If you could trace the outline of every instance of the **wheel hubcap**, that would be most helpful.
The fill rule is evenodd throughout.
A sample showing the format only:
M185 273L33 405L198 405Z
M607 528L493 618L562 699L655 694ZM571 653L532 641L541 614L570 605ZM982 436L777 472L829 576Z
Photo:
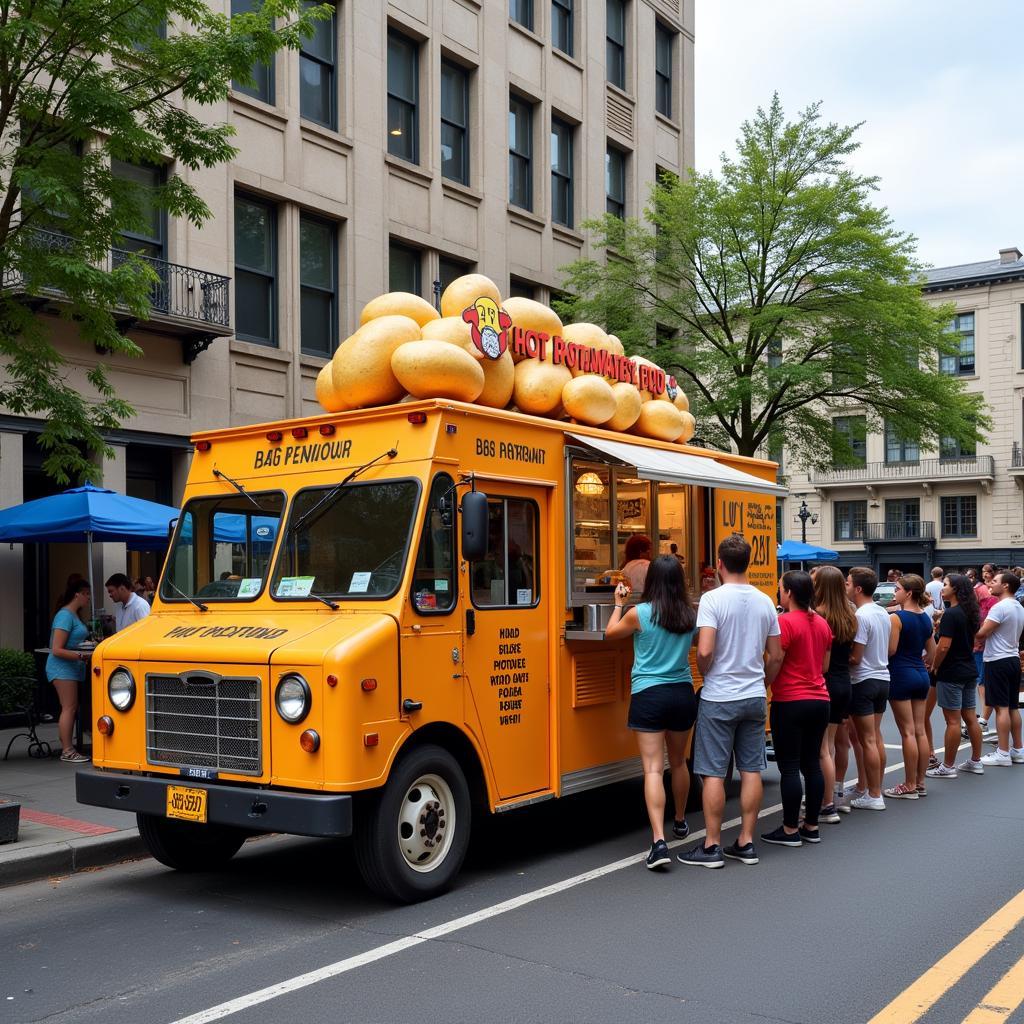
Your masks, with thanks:
M456 815L452 793L447 783L440 777L432 774L419 777L409 788L402 802L398 824L398 842L405 861L414 870L424 872L436 869L446 856L450 847L450 837L456 825Z

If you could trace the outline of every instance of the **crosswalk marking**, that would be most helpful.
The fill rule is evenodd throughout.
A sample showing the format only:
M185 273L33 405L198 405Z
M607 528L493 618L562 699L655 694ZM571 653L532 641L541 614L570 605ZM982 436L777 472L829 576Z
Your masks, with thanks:
M1022 956L983 998L981 1003L965 1020L962 1024L1002 1024L1024 1001L1024 956Z

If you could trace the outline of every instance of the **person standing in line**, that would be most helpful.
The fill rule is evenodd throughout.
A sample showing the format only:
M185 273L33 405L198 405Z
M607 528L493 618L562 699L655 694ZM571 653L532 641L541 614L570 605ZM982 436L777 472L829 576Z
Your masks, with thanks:
M81 613L91 606L91 593L88 581L81 579L68 585L52 624L50 649L45 668L47 678L57 691L61 706L58 729L62 752L60 758L62 762L76 764L89 762L89 758L75 749L73 741L73 730L79 702L79 687L86 679L86 669L89 655L76 649L88 636L88 629L81 619Z
M890 614L891 633L889 643L890 703L901 737L905 776L905 782L883 791L888 798L915 800L919 799L919 787L924 786L930 751L925 725L925 715L930 686L926 663L930 664L935 652L931 615L923 609L930 604L923 579L914 573L901 577L897 585L894 597L899 610Z
M134 591L130 578L122 573L115 573L106 582L107 593L113 602L121 604L121 608L115 611L115 624L117 632L149 615L151 610L150 605Z
M850 670L852 689L850 712L863 752L865 790L850 801L852 808L882 811L886 808L881 788L885 765L884 744L881 735L881 721L889 694L888 650L891 627L887 613L872 600L879 578L871 568L855 567L847 575L847 593L856 608L857 630L850 654Z
M932 568L930 581L926 585L926 593L936 611L941 612L944 607L942 599L942 585L943 569L937 566Z
M976 711L977 695L977 678L972 649L979 622L978 604L970 580L964 575L953 573L944 579L943 600L949 604L940 622L939 637L932 663L931 674L935 676L937 703L942 708L945 721L944 758L942 763L926 771L927 778L955 779L960 771L972 774L985 774L981 761L982 735ZM967 728L971 746L971 757L956 765L955 760L961 738L960 720Z
M1016 763L1024 764L1024 748L1019 701L1022 678L1019 646L1024 629L1024 608L1017 601L1015 596L1021 581L1013 572L1005 571L992 576L988 588L995 601L982 622L975 638L983 641L983 650L986 700L996 709L997 749L981 758L983 764L993 766L1009 766Z
M973 651L978 680L978 693L979 721L982 731L983 740L996 737L996 730L990 727L993 708L987 697L984 676L984 640L976 635ZM979 604L979 621L983 624L989 612L997 600L992 594L989 586L995 574L995 568L989 562L982 567L982 581L973 588Z
M851 692L849 657L857 626L854 610L846 594L843 575L835 566L819 566L812 572L815 609L828 625L833 634L828 667L824 677L830 700L828 725L821 746L820 761L824 779L824 796L819 821L827 823L839 822L839 806L844 790L838 775L840 746L842 755L841 764L844 778L848 763L849 743L845 724L848 720ZM843 734L842 741L836 745L840 730ZM850 809L844 806L844 813Z
M790 847L820 843L818 820L825 792L821 761L822 744L829 722L829 695L824 676L828 669L833 635L825 619L813 610L814 585L809 573L792 569L784 574L779 585L780 604L784 610L779 617L783 662L771 685L770 723L777 764L781 775L783 823L773 831L761 834L762 842ZM806 787L806 807L804 821L800 822L800 803L804 795L801 776Z
M698 667L703 677L695 736L694 771L704 779L702 799L706 834L704 842L677 856L684 865L722 868L726 857L750 866L759 862L752 838L763 794L761 773L767 769L765 741L766 685L772 683L782 661L780 630L773 600L750 584L747 575L752 547L741 535L733 534L719 543L717 569L723 585L701 596L697 617ZM725 781L732 753L741 776L741 826L738 839L724 851L720 841L725 802Z
M641 602L622 613L629 587L620 583L615 590L615 608L604 636L611 641L633 636L634 655L628 725L636 735L644 772L644 795L652 831L652 845L645 864L649 870L666 866L672 861L664 833L665 811L664 760L667 746L671 775L674 809L673 835L682 840L690 832L684 816L691 782L686 762L687 747L696 716L696 701L689 659L696 617L680 564L672 555L662 555L650 563Z

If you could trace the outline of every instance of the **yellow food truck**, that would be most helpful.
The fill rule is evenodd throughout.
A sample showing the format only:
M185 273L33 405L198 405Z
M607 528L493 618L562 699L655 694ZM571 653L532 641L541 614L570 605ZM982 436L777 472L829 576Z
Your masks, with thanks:
M717 540L736 530L753 544L752 583L775 591L775 464L572 422L440 397L200 433L151 616L100 644L93 659L93 767L77 775L78 801L137 813L139 831L154 857L175 869L198 870L221 866L255 832L353 838L360 870L370 888L401 901L429 898L452 883L466 854L473 817L563 796L640 774L635 744L626 727L632 645L603 639L627 539L641 532L652 540L654 553L679 553L694 597L710 584Z

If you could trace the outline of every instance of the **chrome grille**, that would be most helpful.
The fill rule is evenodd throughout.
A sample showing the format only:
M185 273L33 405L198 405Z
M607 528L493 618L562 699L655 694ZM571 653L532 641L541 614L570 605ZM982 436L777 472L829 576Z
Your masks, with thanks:
M150 763L188 767L201 767L242 774L259 775L262 769L261 748L261 680L255 677L224 677L212 672L196 670L174 675L149 674L146 678L147 757Z

